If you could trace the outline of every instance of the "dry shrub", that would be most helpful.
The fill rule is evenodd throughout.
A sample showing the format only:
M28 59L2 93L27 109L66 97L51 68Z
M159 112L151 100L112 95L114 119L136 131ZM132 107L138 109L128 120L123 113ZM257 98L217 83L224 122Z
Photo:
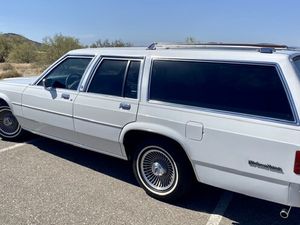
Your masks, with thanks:
M17 71L13 69L14 70L8 70L4 72L0 73L0 79L15 77L21 77L21 74L17 72Z
M0 68L1 69L4 71L13 70L14 68L11 64L7 63L3 63L1 67Z

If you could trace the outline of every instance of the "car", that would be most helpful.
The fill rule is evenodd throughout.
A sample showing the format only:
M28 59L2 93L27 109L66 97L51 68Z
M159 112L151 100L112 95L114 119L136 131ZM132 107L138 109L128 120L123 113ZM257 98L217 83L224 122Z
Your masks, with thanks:
M291 207L300 207L300 55L299 49L282 45L260 44L165 44L155 43L146 48L108 48L72 50L63 56L38 77L4 79L0 83L0 136L6 140L17 140L29 131L36 134L132 162L134 175L140 185L150 196L163 201L173 201L185 195L194 186L196 181L231 191L282 204L289 207L280 214L287 218Z

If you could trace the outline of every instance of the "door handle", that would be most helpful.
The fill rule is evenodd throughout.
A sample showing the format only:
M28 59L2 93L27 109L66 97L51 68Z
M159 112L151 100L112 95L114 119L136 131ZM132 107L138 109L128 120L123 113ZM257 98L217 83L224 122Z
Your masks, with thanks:
M121 103L120 104L119 108L125 110L130 110L131 109L131 105L128 103L123 102Z
M64 99L69 99L70 98L70 94L64 93L62 93L61 97Z

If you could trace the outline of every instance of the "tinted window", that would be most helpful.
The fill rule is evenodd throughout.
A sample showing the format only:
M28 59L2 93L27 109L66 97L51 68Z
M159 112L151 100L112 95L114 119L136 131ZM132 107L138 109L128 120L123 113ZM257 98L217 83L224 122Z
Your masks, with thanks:
M126 60L110 60L106 59L108 60L103 60L100 65L96 71L89 87L88 92L104 94L118 96L122 96L123 81L128 61Z
M294 62L299 72L300 72L300 57L296 57L294 60Z
M168 102L234 112L276 118L286 120L293 121L293 115L283 86L275 66L252 65L223 63L168 61L158 60L153 62L150 93L150 99Z
M126 97L133 98L137 98L137 91L139 74L140 66L140 62L138 61L132 61L130 64L127 75L124 90L124 96Z
M51 71L46 77L46 79L50 79L53 84L53 87L58 88L63 88L67 89L76 90L84 73L84 72L91 60L91 58L67 58L52 70ZM38 85L42 85L42 81L41 80L38 84Z

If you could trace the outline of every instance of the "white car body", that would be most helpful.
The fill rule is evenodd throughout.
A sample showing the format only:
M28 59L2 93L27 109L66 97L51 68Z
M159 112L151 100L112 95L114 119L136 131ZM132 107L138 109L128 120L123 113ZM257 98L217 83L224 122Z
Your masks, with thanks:
M175 141L182 146L190 161L198 181L207 184L228 190L290 206L300 207L300 175L294 173L295 152L300 149L300 128L299 123L300 101L300 78L290 58L300 54L300 52L288 50L279 50L271 54L262 53L250 50L218 49L175 49L147 50L140 48L125 48L123 49L89 49L75 50L68 53L51 66L39 78L19 78L7 79L0 82L0 98L6 101L23 129L44 136L91 150L127 160L128 158L124 143L127 133L131 131L145 131L165 136ZM273 64L277 66L284 78L295 117L295 123L291 123L211 110L206 110L195 107L187 107L182 105L149 100L149 83L153 59L199 60L223 62L260 63ZM141 63L137 99L87 93L85 89L91 73L101 57L131 58L138 59ZM78 90L57 89L53 91L46 90L43 86L36 85L47 73L64 59L70 57L92 56L92 59L84 74L80 84ZM121 103L131 104L130 111L120 108ZM69 99L62 98L62 94L67 94Z

